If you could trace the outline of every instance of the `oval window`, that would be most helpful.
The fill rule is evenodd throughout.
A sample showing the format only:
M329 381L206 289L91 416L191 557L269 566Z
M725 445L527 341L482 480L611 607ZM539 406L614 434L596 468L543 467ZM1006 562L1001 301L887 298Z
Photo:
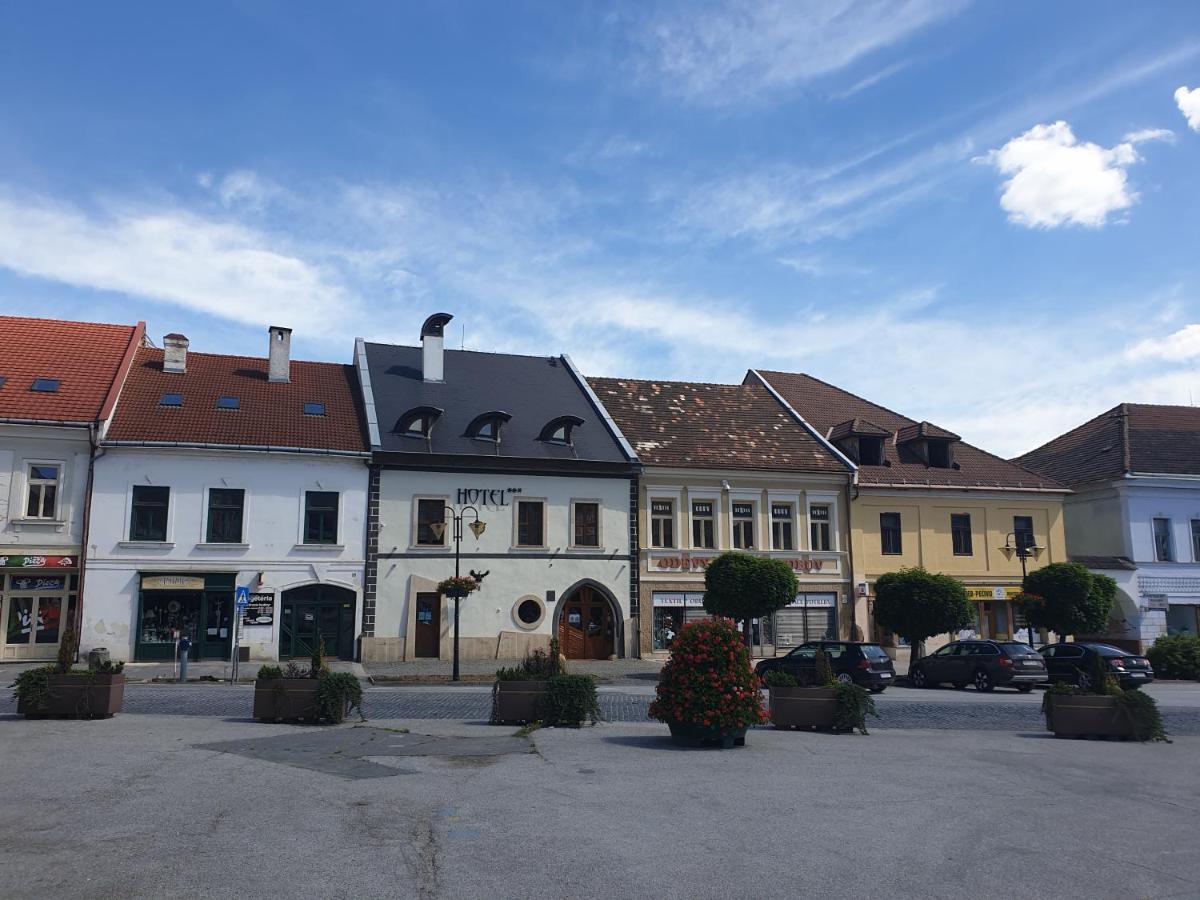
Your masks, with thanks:
M517 612L518 618L524 623L528 625L534 625L541 617L541 606L539 602L531 598L521 601L518 607Z

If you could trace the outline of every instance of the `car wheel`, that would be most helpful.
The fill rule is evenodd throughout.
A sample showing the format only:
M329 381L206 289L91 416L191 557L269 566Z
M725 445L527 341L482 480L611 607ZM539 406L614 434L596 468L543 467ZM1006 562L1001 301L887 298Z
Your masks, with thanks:
M869 688L869 689L872 694L880 694L884 692L886 686L873 686Z
M1020 693L1026 694L1030 693L1034 689L1034 685L1030 684L1024 684L1016 686Z
M914 687L919 688L924 688L928 686L927 677L923 669L918 667L912 672L911 681Z
M1079 671L1076 676L1075 683L1076 686L1083 690L1089 690L1092 686L1092 678L1087 672Z
M848 673L837 673L835 680L841 684L853 684L853 677Z
M980 669L975 672L973 680L976 689L981 692L989 692L993 691L995 686L992 677L985 669Z

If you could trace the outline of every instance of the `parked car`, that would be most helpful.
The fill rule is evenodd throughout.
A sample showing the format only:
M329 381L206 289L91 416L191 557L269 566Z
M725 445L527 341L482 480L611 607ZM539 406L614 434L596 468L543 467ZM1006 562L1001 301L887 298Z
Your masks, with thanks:
M1046 662L1049 680L1066 682L1085 688L1091 688L1092 677L1093 655L1098 653L1105 661L1108 669L1117 679L1123 689L1137 688L1154 680L1153 668L1146 658L1114 646L1096 642L1061 642L1056 644L1046 645L1039 650Z
M811 641L796 647L784 656L763 660L758 663L755 671L761 681L770 670L781 670L789 672L800 681L811 680L815 672L817 650L822 649L827 653L835 679L844 683L856 683L868 688L872 693L880 693L896 680L894 665L889 655L878 644L846 641Z
M911 679L913 686L921 688L950 683L961 689L972 683L980 691L989 692L998 686L1011 686L1026 694L1047 678L1046 666L1042 656L1031 646L1015 641L989 640L965 640L953 642L918 660L912 672Z

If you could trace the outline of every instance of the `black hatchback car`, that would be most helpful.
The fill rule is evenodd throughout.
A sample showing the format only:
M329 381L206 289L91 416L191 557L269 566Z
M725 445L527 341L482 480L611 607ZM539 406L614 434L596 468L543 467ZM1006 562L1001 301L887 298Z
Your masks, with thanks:
M949 683L960 689L972 683L980 691L989 692L998 686L1011 686L1026 694L1047 678L1047 669L1042 656L1032 646L1014 641L990 640L964 640L953 642L918 660L911 675L912 686L920 688Z
M1049 680L1070 683L1086 689L1092 687L1093 656L1098 653L1104 661L1106 669L1116 678L1123 689L1137 688L1154 681L1154 672L1148 659L1114 646L1096 642L1062 642L1041 647L1040 652L1046 662Z
M896 680L893 661L878 644L843 641L811 641L796 647L784 656L759 661L755 669L760 681L772 670L781 670L790 673L802 684L812 682L816 669L816 653L818 649L824 650L828 656L835 680L845 683L856 683L867 688L874 693L880 693Z

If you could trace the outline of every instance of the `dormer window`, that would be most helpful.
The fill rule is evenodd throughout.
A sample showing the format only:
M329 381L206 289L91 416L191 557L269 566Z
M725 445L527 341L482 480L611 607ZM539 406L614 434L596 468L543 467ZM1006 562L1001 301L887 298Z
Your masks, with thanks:
M443 410L433 407L424 406L409 410L398 419L393 432L407 437L428 438L431 434L433 426L442 414Z
M471 421L466 430L465 436L477 439L490 441L498 443L502 426L511 419L511 415L505 412L496 410L481 414Z
M949 441L935 440L927 441L929 466L935 468L951 468L951 450Z
M928 422L925 421L906 426L897 431L897 444L905 449L906 453L912 453L922 462L930 468L942 468L947 469L956 467L953 458L953 444L961 440L959 436Z
M828 433L828 439L837 445L839 449L859 465L868 466L885 466L884 453L885 441L889 438L891 433L880 426L861 418L855 418L835 425Z
M538 436L538 440L547 443L566 445L570 446L573 442L572 434L574 429L581 426L584 420L575 416L560 416L547 423L542 429Z
M862 465L875 466L883 465L884 459L884 438L875 436L858 436L858 445L857 462Z

